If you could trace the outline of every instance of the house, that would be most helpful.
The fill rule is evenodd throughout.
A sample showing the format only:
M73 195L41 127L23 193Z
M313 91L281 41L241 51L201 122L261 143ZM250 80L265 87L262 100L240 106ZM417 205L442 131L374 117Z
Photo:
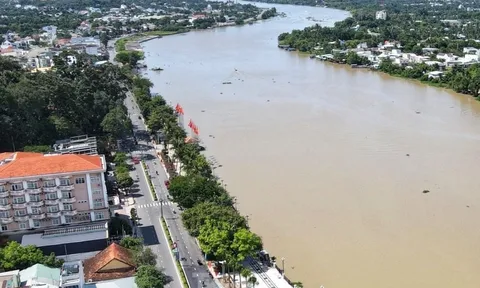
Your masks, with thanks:
M376 11L375 18L375 19L380 20L386 20L387 16L387 12L384 10L380 10L382 11Z
M60 288L60 269L56 268L50 268L44 265L40 264L36 264L19 272L20 273L20 279L22 287L33 287L40 286L46 288Z
M439 71L433 71L428 73L428 78L431 79L439 79L444 73L445 72Z
M84 275L85 283L92 283L109 280L132 277L136 274L136 265L134 264L132 251L113 242L110 246L93 257L84 261Z
M20 286L20 270L16 270L12 271L9 271L0 273L0 287L4 288L19 288Z
M101 281L96 283L90 283L83 286L83 288L123 288L127 287L132 288L136 288L138 287L135 282L135 277L127 277L129 278L124 278L105 281Z
M84 284L84 280L83 263L80 261L75 261L73 262L66 262L62 265L61 272L61 288L82 288Z
M0 211L1 233L32 229L44 229L64 224L75 224L109 219L108 199L104 176L106 169L105 157L98 155L90 155L60 154L45 155L40 153L18 152L5 152L0 154Z

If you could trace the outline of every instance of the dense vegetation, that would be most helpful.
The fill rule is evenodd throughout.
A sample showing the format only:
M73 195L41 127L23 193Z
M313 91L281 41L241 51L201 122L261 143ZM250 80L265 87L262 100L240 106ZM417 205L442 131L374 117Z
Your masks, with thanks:
M135 75L133 82L133 88L134 94L151 133L162 131L165 136L165 144L174 149L175 153L170 158L167 150L163 150L164 157L169 163L178 162L182 163L182 175L176 176L170 181L169 191L174 201L187 210L182 215L182 219L186 227L191 234L198 237L202 249L208 256L210 260L225 260L228 268L242 275L242 262L248 257L255 257L257 252L262 248L262 242L259 236L249 230L246 219L233 208L234 201L212 173L212 170L204 155L200 152L201 148L198 144L185 142L186 134L183 128L178 125L174 109L166 104L165 100L161 96L151 97L150 88L152 83L148 80Z
M0 271L22 270L36 264L43 264L50 267L55 268L61 267L63 260L56 259L53 253L47 256L44 255L40 249L32 245L23 246L18 243L19 242L11 241L4 247L0 248Z
M370 64L366 58L358 56L353 52L341 55L339 51L355 50L359 44L363 43L364 47L372 51L374 55L379 55L375 48L386 41L393 43L400 43L402 52L425 56L437 61L436 55L440 53L451 53L458 56L463 56L463 48L468 47L480 48L480 17L480 12L468 10L457 2L440 6L430 6L429 2L397 1L387 1L384 6L368 1L356 1L346 0L329 3L336 7L351 10L353 15L343 21L338 22L332 27L324 27L317 25L279 35L279 44L290 46L300 51L318 55L327 54L333 54L336 62L361 65ZM410 63L397 66L387 59L380 63L379 69L392 75L405 77L427 82L434 85L453 89L454 91L478 96L480 70L478 63L467 67L462 66L444 69L444 74L440 77L429 77L428 72L437 71L443 69L437 65L427 65L423 63ZM375 19L375 11L383 10L387 11L387 20ZM433 53L421 49L434 48L439 49ZM475 3L467 3L473 8L477 8Z
M92 60L83 55L77 55L77 63L69 66L64 60L63 55L55 60L55 69L44 73L31 73L22 69L16 61L5 57L0 57L0 124L2 128L0 132L0 151L20 150L27 145L51 145L57 140L83 134L102 136L112 139L116 139L129 131L131 125L122 103L125 97L125 90L118 84L125 79L118 67L108 64L97 67L90 64Z

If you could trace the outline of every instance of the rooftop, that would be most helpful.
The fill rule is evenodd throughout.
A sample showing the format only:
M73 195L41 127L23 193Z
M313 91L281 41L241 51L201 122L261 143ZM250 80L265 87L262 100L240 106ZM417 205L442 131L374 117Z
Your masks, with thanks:
M71 154L57 155L59 154L49 155L45 155L40 153L18 152L7 152L3 153L0 153L0 179L18 178L32 176L49 175L97 170L103 170L103 160L102 156L81 155Z
M131 277L135 275L136 266L133 261L132 251L113 242L111 245L93 257L84 261L84 266L85 282L94 282Z
M23 287L27 287L40 286L47 288L56 288L60 286L60 269L56 268L50 268L44 265L40 264L36 264L19 272L20 273L20 279Z
M135 282L135 277L126 277L128 278L124 278L106 281L101 281L101 282L85 284L83 288L122 288L126 287L133 288L137 288L137 286Z

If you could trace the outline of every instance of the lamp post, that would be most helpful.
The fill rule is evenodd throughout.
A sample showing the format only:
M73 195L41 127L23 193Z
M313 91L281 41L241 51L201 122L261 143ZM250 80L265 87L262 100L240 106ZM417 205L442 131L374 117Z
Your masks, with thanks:
M284 278L285 274L285 269L284 266L285 268L284 262L285 264L285 258L283 257L281 258L282 262L282 278Z

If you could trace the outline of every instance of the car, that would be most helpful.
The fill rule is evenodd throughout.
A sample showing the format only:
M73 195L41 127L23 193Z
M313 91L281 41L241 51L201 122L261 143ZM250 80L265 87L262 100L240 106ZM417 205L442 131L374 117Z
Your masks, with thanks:
M203 266L203 262L202 261L198 259L197 262L199 266Z

